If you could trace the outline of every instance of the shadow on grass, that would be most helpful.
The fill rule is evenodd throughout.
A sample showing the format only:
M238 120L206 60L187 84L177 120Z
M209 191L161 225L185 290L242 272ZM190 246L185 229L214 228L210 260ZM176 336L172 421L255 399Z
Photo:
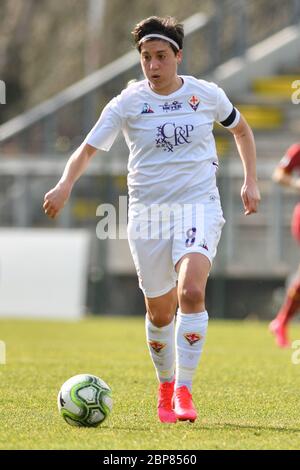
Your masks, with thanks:
M224 429L241 430L268 431L283 432L300 433L300 428L281 427L269 426L247 425L228 423L217 423L213 424L201 423L197 424L188 422L177 422L176 425L170 423L170 424L165 423L161 425L162 429L168 429L173 428L175 429L180 426L191 427L191 430L220 430ZM138 426L114 426L113 428L101 426L102 429L106 428L107 431L111 430L116 431L116 430L123 431L130 431L149 432L149 427L143 427L136 425ZM156 425L160 425L159 421Z
M223 429L221 428L228 429L233 429L239 430L243 429L247 430L268 431L283 432L300 433L300 427L298 428L294 428L279 426L281 427L270 426L248 425L229 423L225 423L211 424L203 423L199 425L198 424L197 429Z

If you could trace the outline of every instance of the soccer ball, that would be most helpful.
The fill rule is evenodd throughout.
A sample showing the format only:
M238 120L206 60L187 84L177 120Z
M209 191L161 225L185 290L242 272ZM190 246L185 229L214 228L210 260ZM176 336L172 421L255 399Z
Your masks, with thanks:
M89 374L79 374L68 379L62 386L59 392L57 400L59 412L67 423L74 426L80 426L95 427L102 423L110 413L113 404L111 395L111 389L103 380L96 376Z

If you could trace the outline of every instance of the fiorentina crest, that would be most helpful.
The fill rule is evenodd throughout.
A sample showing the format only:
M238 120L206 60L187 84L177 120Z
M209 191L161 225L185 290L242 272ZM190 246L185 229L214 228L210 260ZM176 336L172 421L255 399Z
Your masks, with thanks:
M157 353L158 353L167 345L162 343L161 343L157 341L149 341L149 344L153 350Z
M191 106L194 111L196 111L200 103L200 101L198 97L194 95L188 100L190 106Z
M196 333L188 333L184 334L185 339L188 341L191 346L195 343L199 341L203 338L200 334Z

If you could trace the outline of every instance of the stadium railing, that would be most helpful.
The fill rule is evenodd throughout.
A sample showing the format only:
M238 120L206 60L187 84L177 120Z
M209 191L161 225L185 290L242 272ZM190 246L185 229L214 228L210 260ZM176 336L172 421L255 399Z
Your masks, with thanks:
M139 79L141 75L138 52L132 50L110 64L97 71L50 99L0 126L0 151L2 156L27 152L42 157L50 152L59 155L74 149L94 123L106 102L119 92L131 79ZM198 76L207 76L220 65L232 58L244 56L250 47L289 25L298 24L300 20L300 0L285 0L283 9L281 0L273 0L271 11L269 2L248 2L244 0L215 0L214 14L208 15L198 12L184 21L185 31L185 49L184 58L180 72Z

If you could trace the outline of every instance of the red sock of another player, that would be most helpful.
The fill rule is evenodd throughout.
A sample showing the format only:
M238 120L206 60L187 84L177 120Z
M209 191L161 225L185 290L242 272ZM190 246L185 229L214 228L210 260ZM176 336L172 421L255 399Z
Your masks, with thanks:
M276 318L284 327L288 323L300 307L300 282L298 279L288 290L286 299L278 314Z

